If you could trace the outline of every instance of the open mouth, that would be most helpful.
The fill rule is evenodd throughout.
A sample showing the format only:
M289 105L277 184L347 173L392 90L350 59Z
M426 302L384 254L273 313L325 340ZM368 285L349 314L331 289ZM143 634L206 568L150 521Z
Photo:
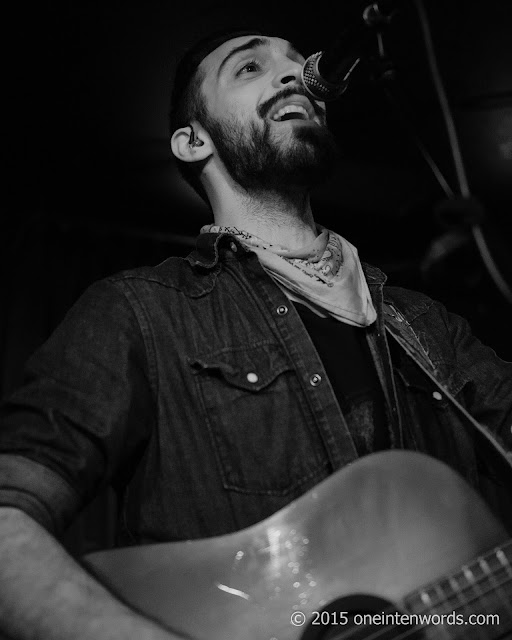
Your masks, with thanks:
M273 114L272 119L279 122L290 120L311 120L310 115L307 110L303 107L299 105L289 105L279 109L276 113Z
M304 96L295 94L286 96L277 102L268 113L268 117L272 120L278 122L282 122L292 120L310 121L317 122L315 110L309 99Z

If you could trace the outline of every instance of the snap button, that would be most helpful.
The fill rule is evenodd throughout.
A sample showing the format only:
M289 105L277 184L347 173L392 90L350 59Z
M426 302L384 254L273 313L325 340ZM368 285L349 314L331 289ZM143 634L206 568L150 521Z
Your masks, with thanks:
M237 245L233 242L231 242L230 245L230 247L233 252L237 252L238 248Z
M443 397L441 393L437 391L434 391L432 395L435 400L442 400Z
M288 313L288 307L284 305L280 305L277 309L277 314L282 316Z
M312 375L310 379L310 384L313 386L317 386L319 385L322 379L320 375L316 373Z
M258 380L259 379L257 374L253 372L250 372L247 374L247 378L248 382L252 383L256 383Z

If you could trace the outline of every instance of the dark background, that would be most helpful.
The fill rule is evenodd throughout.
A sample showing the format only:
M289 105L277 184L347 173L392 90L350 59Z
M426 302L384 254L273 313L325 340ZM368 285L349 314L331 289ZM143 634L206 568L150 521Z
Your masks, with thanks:
M43 4L17 3L3 19L7 42L4 84L6 177L0 237L2 276L0 355L2 359L0 392L6 393L20 380L23 361L46 337L84 288L94 280L124 268L161 262L168 254L188 254L200 227L209 221L208 209L178 177L168 150L167 112L174 64L184 49L211 29L250 23L294 41L306 55L325 47L367 5L357 0L344 0L335 4L320 1L308 6L290 2L226 3L203 0L199 2L60 0ZM445 226L434 212L446 196L415 145L414 136L419 136L455 192L457 188L445 130L426 61L425 48L414 3L406 1L385 35L384 43L396 70L395 81L376 80L376 66L368 60L356 75L345 97L329 109L329 121L344 151L344 159L334 179L313 197L316 220L344 235L358 247L362 258L386 270L390 283L422 290L468 318L476 333L506 358L512 360L511 310L487 274L465 229ZM511 281L512 261L510 226L512 190L512 11L504 0L433 0L425 2L441 72L455 118L471 189L485 208L484 233L501 270ZM390 92L397 109L385 95Z

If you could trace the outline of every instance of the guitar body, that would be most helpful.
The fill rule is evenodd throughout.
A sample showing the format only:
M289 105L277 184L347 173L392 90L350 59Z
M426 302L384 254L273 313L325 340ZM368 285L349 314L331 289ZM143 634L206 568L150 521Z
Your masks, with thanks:
M300 640L307 626L294 626L290 621L291 615L298 610L309 620L333 601L356 594L366 594L384 599L405 611L405 597L413 591L453 570L506 539L506 533L481 500L458 475L442 463L419 453L392 451L368 456L338 472L269 518L251 527L229 535L199 540L132 547L91 554L84 559L85 565L126 602L172 629L202 640ZM443 637L473 637L469 635L448 635Z

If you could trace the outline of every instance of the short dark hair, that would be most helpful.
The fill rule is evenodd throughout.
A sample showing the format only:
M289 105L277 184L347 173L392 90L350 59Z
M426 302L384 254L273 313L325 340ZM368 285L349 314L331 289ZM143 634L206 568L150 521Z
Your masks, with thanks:
M249 35L262 35L260 29L240 28L217 31L203 38L184 53L176 68L174 79L169 116L170 136L179 128L187 126L194 120L202 123L206 116L207 106L201 91L204 74L199 71L199 65L206 56L225 42L234 38ZM181 175L200 196L208 204L208 198L199 178L200 174L205 162L190 163L175 159Z

